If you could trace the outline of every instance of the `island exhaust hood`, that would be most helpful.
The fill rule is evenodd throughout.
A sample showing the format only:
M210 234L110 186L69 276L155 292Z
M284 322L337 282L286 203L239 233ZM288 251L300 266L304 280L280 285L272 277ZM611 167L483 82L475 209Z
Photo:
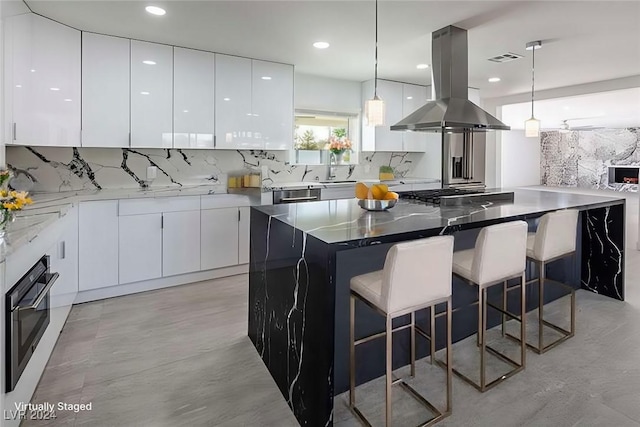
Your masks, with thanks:
M448 26L432 33L432 61L433 83L435 87L435 100L429 102L394 125L390 126L391 130L425 131L454 133L466 131L510 130L510 127L468 100L468 52L467 31L454 26Z

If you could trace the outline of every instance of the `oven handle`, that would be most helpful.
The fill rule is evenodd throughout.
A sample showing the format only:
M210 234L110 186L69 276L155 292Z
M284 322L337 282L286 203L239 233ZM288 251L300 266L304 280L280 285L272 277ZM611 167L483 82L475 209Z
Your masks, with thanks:
M31 309L35 310L40 304L44 298L45 298L59 276L59 273L54 273L50 275L46 285L40 293L36 299L34 303L29 306L24 307L17 305L14 310L24 310Z
M316 200L319 198L316 196L306 196L304 197L283 198L279 200L282 202L288 202L305 201Z

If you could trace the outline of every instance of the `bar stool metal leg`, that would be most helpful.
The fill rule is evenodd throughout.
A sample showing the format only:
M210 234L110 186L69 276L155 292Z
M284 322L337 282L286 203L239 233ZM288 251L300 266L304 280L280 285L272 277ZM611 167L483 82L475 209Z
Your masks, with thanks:
M385 415L386 426L392 426L392 401L391 390L393 381L392 372L392 349L393 345L392 340L392 318L387 315L386 322L386 390L385 394L386 406L386 411Z
M350 359L350 372L349 374L350 378L349 401L349 405L352 409L355 405L355 297L352 295L350 295L350 347L349 351Z
M410 336L411 342L411 362L410 360L411 368L411 377L415 377L415 341L416 335L415 337L416 332L415 327L415 312L412 312L411 315L411 332L410 330L411 338Z

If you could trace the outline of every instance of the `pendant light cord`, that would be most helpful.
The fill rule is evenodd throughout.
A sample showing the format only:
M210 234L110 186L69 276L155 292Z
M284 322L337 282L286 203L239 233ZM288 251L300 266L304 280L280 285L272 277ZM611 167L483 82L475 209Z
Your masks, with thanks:
M378 57L378 0L376 0L375 3L375 58L374 81L374 100L377 96L377 79Z
M535 77L535 52L536 48L535 44L532 48L532 97L531 95L532 103L532 109L531 107L532 112L531 117L534 118L534 97Z

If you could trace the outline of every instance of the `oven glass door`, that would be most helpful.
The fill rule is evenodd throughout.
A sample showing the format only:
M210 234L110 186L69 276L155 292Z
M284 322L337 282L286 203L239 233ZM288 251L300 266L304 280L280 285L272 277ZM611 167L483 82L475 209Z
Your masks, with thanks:
M15 342L17 345L17 356L18 364L21 366L26 357L31 352L32 348L36 342L49 321L49 297L48 293L40 302L36 307L31 307L48 283L37 282L24 296L19 302L13 314L15 327L14 331L16 335Z

